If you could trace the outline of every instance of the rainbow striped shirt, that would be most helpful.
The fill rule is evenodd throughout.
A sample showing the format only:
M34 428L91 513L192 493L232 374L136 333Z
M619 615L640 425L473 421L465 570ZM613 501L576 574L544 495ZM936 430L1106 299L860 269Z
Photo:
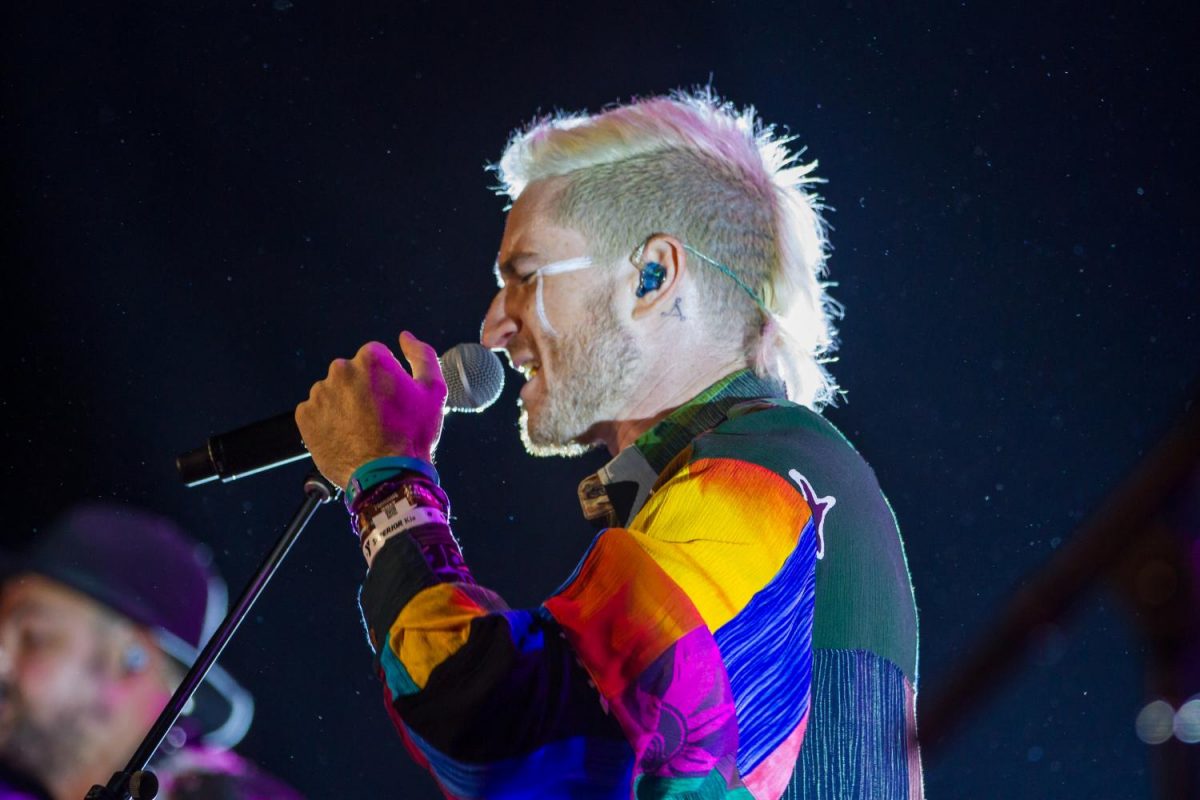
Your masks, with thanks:
M916 611L898 528L870 468L842 436L819 415L781 399L778 388L745 371L728 376L671 414L579 487L584 514L606 525L563 586L537 609L511 610L497 594L475 583L466 568L444 569L446 548L458 550L448 527L430 525L389 541L376 556L364 584L360 603L391 716L411 752L450 798L570 797L575 798L918 798L921 794L920 761L915 745Z

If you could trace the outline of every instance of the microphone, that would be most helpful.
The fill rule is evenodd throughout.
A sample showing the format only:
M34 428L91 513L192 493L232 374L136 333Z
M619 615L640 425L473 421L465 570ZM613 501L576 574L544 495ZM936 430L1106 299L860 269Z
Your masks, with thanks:
M190 488L218 480L228 482L309 457L294 418L294 412L289 411L226 433L210 437L204 446L181 454L176 458L176 466L182 480ZM479 343L462 343L453 347L439 358L447 389L447 411L474 413L484 410L498 398L504 386L504 371L497 356Z

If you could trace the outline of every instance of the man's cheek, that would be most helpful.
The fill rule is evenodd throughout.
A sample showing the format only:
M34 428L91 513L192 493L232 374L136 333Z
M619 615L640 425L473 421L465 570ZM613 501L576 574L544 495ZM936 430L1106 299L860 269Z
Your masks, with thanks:
M22 732L40 727L37 709L31 705L27 696L17 684L10 683L0 688L0 750L7 752L13 745L14 738L23 738Z
M16 692L22 715L35 721L44 722L57 716L60 710L78 707L80 697L91 683L85 675L81 675L77 671L51 667L47 664L46 668L27 671Z
M0 690L0 749L4 748L3 743L9 740L19 711L18 706L19 700L11 686L2 686Z

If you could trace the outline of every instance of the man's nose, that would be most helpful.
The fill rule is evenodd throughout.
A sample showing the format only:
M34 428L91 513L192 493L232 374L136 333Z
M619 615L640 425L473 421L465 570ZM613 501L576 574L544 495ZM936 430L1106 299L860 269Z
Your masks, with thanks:
M506 290L500 290L494 297L485 315L481 329L480 340L482 344L490 349L498 349L506 347L512 337L519 329L519 324L510 314L507 308Z

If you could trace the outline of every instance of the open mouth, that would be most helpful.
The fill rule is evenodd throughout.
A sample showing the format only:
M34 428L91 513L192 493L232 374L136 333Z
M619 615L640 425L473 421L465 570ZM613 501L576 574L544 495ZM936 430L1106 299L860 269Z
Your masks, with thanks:
M541 366L539 361L529 361L519 367L519 371L523 374L527 381L529 381L536 377L540 371Z

